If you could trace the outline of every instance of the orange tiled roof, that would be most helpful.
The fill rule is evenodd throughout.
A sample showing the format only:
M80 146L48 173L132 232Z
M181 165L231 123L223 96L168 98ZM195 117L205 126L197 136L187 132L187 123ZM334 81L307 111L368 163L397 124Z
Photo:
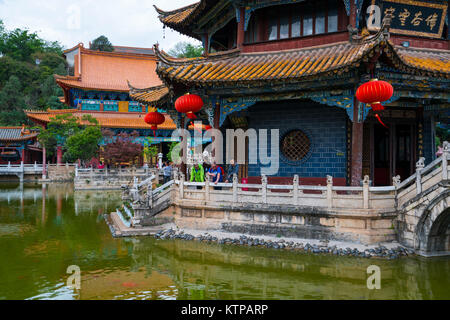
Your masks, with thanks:
M163 85L146 88L141 89L135 88L130 85L130 97L135 101L137 101L147 105L159 106L163 104L167 101L169 94L169 90L167 86Z
M128 92L128 88L127 80L139 87L148 87L162 84L156 73L156 58L152 55L140 53L124 52L103 52L90 50L83 48L80 44L81 64L81 74L79 77L71 76L55 76L56 81L62 86L94 90L103 90Z
M73 109L53 110L49 109L46 111L35 111L31 110L26 112L27 115L32 121L40 123L47 123L54 117L59 114L65 114L69 113L81 119L85 115L90 115L98 121L101 127L106 128L119 128L142 129L148 129L151 127L144 122L145 113L109 112L98 112L80 111L77 109ZM160 129L164 129L173 130L177 128L170 116L164 113L165 118L165 122L157 127ZM87 122L83 124L88 124Z
M423 73L435 76L450 77L450 52L444 51L407 49L395 47L389 42L383 40L375 39L371 41L363 41L359 43L344 42L314 47L273 52L253 53L242 53L236 49L230 51L212 54L207 57L192 58L188 59L182 58L174 58L161 51L155 46L155 51L160 61L157 71L161 78L189 85L218 84L234 83L238 82L247 83L262 81L293 81L321 75L347 72L351 68L358 67L364 59L369 59L371 55L382 50L391 59L395 66L413 73Z

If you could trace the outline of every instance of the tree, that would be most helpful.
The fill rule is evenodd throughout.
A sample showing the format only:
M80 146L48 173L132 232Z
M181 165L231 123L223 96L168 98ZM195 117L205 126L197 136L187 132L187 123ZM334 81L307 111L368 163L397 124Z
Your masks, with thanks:
M8 81L5 85L0 92L0 124L5 125L11 125L24 124L27 120L23 110L26 107L24 99L22 96L22 86L18 77L14 76L11 76Z
M147 161L152 158L158 155L158 148L156 145L152 145L152 139L149 137L147 137L144 142L143 155L146 157Z
M198 57L202 56L204 51L203 46L199 45L194 45L190 43L186 42L178 42L168 53L172 56L180 58L191 58Z
M86 129L87 126L98 126L98 121L91 116L90 115L86 115L81 118L87 124L83 126L78 118L69 113L65 114L59 114L52 118L47 125L47 129L42 130L38 136L39 141L47 150L50 157L55 150L58 145L66 147L66 143L69 137L76 136L81 132Z
M10 31L6 29L0 19L0 92L4 91L0 103L0 125L19 125L29 122L24 112L25 109L63 108L63 104L57 98L63 95L61 88L57 85L53 75L57 74L66 75L66 62L62 56L62 46L57 42L51 42L41 39L38 35L27 30L17 29Z
M65 149L64 160L70 162L74 162L78 159L84 162L89 160L96 156L99 148L99 144L102 139L102 133L99 125L93 126L87 126L84 130L80 131L73 135L68 138L65 145Z
M133 163L142 154L143 150L142 144L133 142L138 137L138 133L135 131L130 134L123 132L115 135L113 131L108 129L103 131L103 135L105 143L102 154L106 162L114 166L121 163Z
M90 46L90 49L93 50L103 51L110 52L114 51L114 47L113 46L107 37L103 35L101 35L101 36L93 40Z

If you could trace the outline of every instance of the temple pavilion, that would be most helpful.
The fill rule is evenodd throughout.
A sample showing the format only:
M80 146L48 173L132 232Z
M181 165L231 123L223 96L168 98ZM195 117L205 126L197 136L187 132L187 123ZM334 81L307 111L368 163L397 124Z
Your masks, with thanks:
M156 45L153 49L158 62L156 72L163 83L144 89L130 88L130 98L145 104L155 104L169 114L179 128L187 124L184 114L178 114L174 108L174 100L188 92L200 95L206 104L198 115L200 119L223 132L230 128L279 129L280 166L277 174L269 177L269 183L291 182L294 174L298 174L302 184L325 184L326 175L332 175L335 185L360 185L363 175L369 175L373 185L390 185L394 176L405 179L415 171L416 162L423 156L427 164L435 158L435 123L448 123L450 106L450 57L447 1L379 0L203 0L171 12L156 8L163 25L201 41L206 52L203 57L186 59L171 57ZM370 106L360 103L355 97L356 88L373 78L389 82L394 88L394 94L379 114L383 124L376 117ZM260 177L260 168L265 165L259 162L241 165L240 176L256 182ZM246 144L247 156L258 152L260 147Z
M41 147L37 141L38 132L29 128L24 126L20 127L0 127L0 164L8 164L32 163L41 161Z
M155 71L156 67L156 57L152 49L115 46L113 52L94 51L86 48L81 43L63 52L69 67L69 76L63 76L55 75L56 82L63 90L65 96L60 99L67 105L67 109L39 111L27 111L27 115L30 120L39 125L45 127L50 120L57 114L69 113L80 118L87 114L95 118L103 129L111 129L116 133L137 131L139 135L138 142L144 144L145 138L150 137L152 144L158 144L160 152L167 152L172 132L176 127L174 123L169 116L165 114L165 122L159 126L157 136L154 137L149 125L144 122L144 117L150 105L145 105L130 98L129 91L129 84L138 87L160 86L162 83ZM57 161L61 162L62 154L61 145L57 153Z

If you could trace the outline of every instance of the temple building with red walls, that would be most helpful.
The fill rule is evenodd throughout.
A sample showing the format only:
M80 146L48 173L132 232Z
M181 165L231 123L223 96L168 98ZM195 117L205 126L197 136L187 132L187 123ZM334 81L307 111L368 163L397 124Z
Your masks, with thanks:
M157 60L156 72L164 84L138 90L132 87L130 93L132 98L145 104L156 104L170 114L179 128L185 126L188 121L174 110L174 100L188 92L198 94L206 104L197 117L217 129L278 129L280 161L278 173L268 177L269 182L291 183L294 175L299 175L301 184L325 184L327 175L332 175L335 185L360 185L363 176L368 175L373 185L391 185L393 177L407 178L415 172L416 162L423 157L428 164L435 158L435 126L437 122L448 123L450 108L450 63L448 15L448 1L378 0L218 0L202 0L191 5L171 11L156 9L164 26L202 41L206 53L201 57L188 59L171 57L156 45L154 50ZM389 82L395 88L392 98L384 103L385 110L378 112L383 124L377 118L370 106L359 102L354 95L361 84L375 78ZM262 147L246 144L246 163L241 166L240 177L248 177L250 182L259 180L264 162L250 163L249 158L258 154ZM275 142L270 140L266 150Z
M8 164L32 163L37 162L38 164L42 160L41 151L41 147L37 141L38 131L32 130L23 126L21 127L0 127L0 164Z
M30 120L39 125L44 127L56 114L69 113L81 119L85 115L90 115L98 121L102 129L111 129L116 133L137 131L139 135L138 141L143 144L146 137L152 137L152 143L160 145L160 152L168 149L167 143L171 141L171 133L176 127L171 118L166 114L164 123L158 126L157 137L154 137L149 125L144 122L144 117L148 110L149 106L132 100L129 95L129 86L131 85L137 88L146 88L150 86L158 86L162 83L155 71L157 59L152 49L115 46L113 52L96 51L85 48L81 43L63 53L69 65L69 76L55 75L56 82L63 89L64 95L63 102L67 105L67 109L39 111L31 110L26 113ZM62 152L62 147L58 146L58 161L61 162Z

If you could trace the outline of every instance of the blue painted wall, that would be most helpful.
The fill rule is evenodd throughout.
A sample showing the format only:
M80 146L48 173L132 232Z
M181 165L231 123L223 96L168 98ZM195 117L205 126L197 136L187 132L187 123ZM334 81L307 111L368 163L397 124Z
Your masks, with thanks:
M274 103L259 103L248 109L249 128L258 129L280 129L280 139L291 130L300 129L309 136L311 143L310 153L301 161L294 163L288 160L280 153L280 166L279 173L274 176L291 177L296 173L301 177L324 177L328 175L339 178L345 178L347 157L346 150L346 122L347 116L345 110L337 107L331 107L311 102L289 101ZM249 165L249 176L260 176L260 164ZM249 152L257 152L256 146L250 146Z

